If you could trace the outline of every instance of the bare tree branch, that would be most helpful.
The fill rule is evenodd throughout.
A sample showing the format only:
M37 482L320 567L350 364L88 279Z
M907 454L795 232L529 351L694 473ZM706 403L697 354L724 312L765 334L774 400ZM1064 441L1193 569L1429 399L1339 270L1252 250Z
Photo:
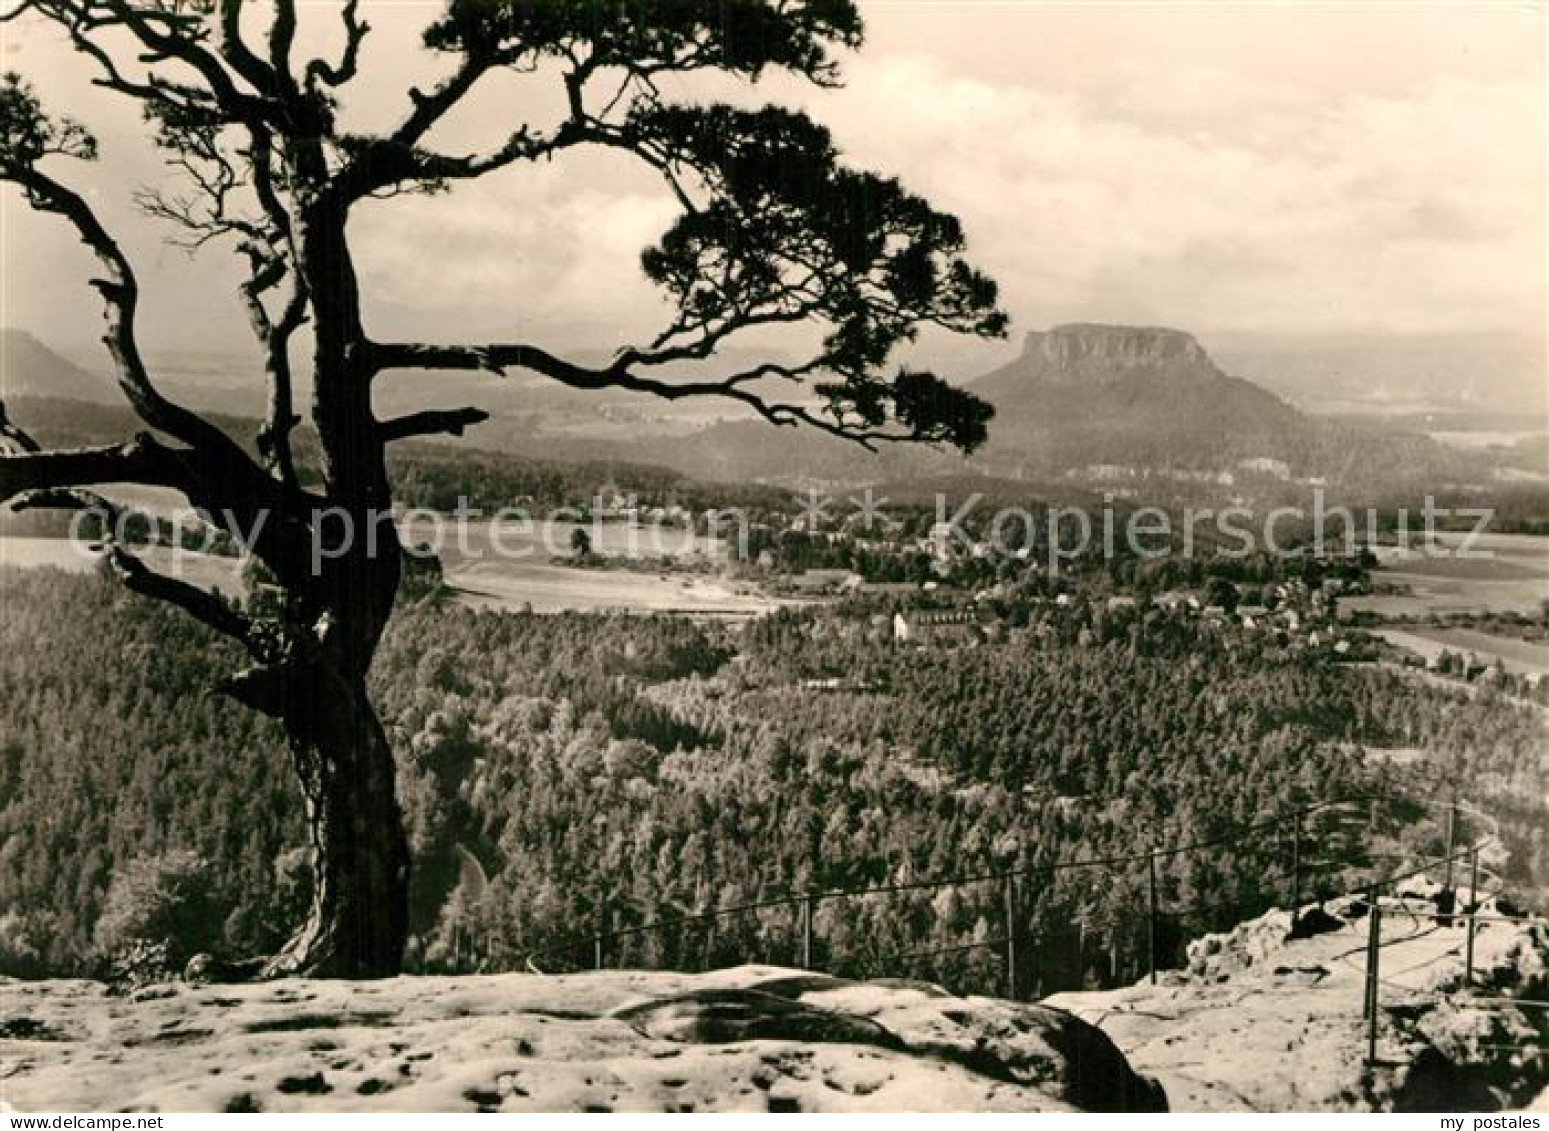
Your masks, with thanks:
M318 82L336 88L350 82L357 73L359 56L362 43L371 29L369 24L358 19L359 0L348 0L340 14L345 26L346 42L344 51L338 64L333 65L322 59L316 59L309 63L306 71L309 85L315 87ZM283 7L290 7L295 0L283 0Z
M149 10L126 0L86 0L86 9L103 9L107 13L96 21L100 24L114 23L131 31L149 51L148 61L177 60L198 73L220 109L234 121L262 120L274 114L276 108L240 90L219 55L205 46L209 36L201 17L178 6Z
M122 509L96 492L62 484L123 481L146 482L160 474L137 479L169 453L145 435L115 449L84 449L71 452L44 452L31 435L11 421L0 403L0 436L22 451L17 455L0 455L0 499L8 499L15 511L44 508L91 511L98 515L103 526L109 566L129 590L176 605L210 627L251 647L256 643L252 621L218 596L178 579L158 573L115 542L114 533L121 527ZM17 486L31 479L39 481L39 486ZM168 476L167 486L178 485Z
M434 186L449 181L476 179L521 161L537 160L591 139L589 130L585 126L567 122L551 132L534 131L525 125L513 132L499 148L485 154L453 155L400 144L390 139L355 139L355 158L337 179L337 188L346 201L352 201L412 182L424 186Z
M0 503L23 493L42 489L80 487L120 482L172 488L189 494L196 490L195 478L183 454L165 446L148 434L141 434L122 444L71 449L43 450L34 446L13 454L0 454ZM14 441L14 427L8 424L4 435Z
M220 44L221 54L234 70L254 88L272 97L281 95L279 79L274 69L254 54L242 38L240 27L244 0L220 0L219 9L221 39ZM294 24L294 9L290 10L291 23ZM282 11L290 5L281 3ZM276 23L282 18L277 12Z
M107 276L92 283L104 300L107 328L104 341L116 363L118 382L138 414L151 425L195 447L201 446L240 454L240 450L224 433L203 418L164 397L154 385L140 356L135 327L139 288L130 263L82 197L34 167L7 167L2 174L22 187L36 207L62 215L74 225L82 242L96 255Z
M6 442L20 454L35 454L42 450L31 435L10 420L3 402L0 402L0 439Z
M255 645L254 622L214 592L202 589L187 582L153 570L137 557L115 544L109 544L107 559L116 576L132 592L169 603L181 609L209 627L251 648Z
M500 57L487 50L471 50L457 70L429 93L423 93L417 88L410 88L409 96L413 104L412 112L389 136L390 145L402 149L410 149L418 145L428 132L470 92L481 78L500 63Z
M463 435L466 428L487 421L489 413L473 406L450 410L426 410L382 421L378 426L378 432L385 443L416 436L440 434Z
M287 95L297 94L290 59L297 29L297 20L295 0L272 0L274 11L268 41L269 64Z
M766 376L798 378L811 370L811 364L792 368L769 362L711 381L672 382L639 375L618 362L601 369L579 366L531 344L435 345L416 343L372 343L369 348L370 363L378 371L393 369L480 370L503 376L508 368L524 368L570 387L584 390L621 389L673 400L710 396L721 397L744 404L772 424L789 425L803 423L871 450L878 443L922 441L918 434L857 426L838 415L822 416L806 405L770 401L744 386Z
M264 352L264 362L269 391L266 420L258 435L259 451L276 471L287 488L295 488L298 483L289 433L301 422L293 407L293 386L289 347L293 335L306 321L308 294L304 281L290 270L285 257L248 243L243 249L250 259L251 275L239 288L253 331ZM292 275L290 295L278 320L272 319L262 296L282 282L288 273Z
M249 165L254 193L275 231L288 241L291 236L291 218L277 191L273 134L264 126L249 126L249 144L244 153Z
M105 559L113 575L132 592L174 605L209 627L251 648L256 647L255 622L214 592L202 589L186 581L155 571L116 541L112 533L119 526L121 511L117 506L96 493L77 489L54 488L25 493L14 500L13 506L17 511L42 508L91 511L99 515L104 528Z
M260 638L255 633L255 622L217 594L153 569L117 542L113 533L120 525L122 513L119 507L94 492L79 489L53 488L24 493L13 501L13 508L19 511L44 508L87 511L97 513L104 529L105 559L113 575L132 592L174 605L209 627L249 647L255 649Z

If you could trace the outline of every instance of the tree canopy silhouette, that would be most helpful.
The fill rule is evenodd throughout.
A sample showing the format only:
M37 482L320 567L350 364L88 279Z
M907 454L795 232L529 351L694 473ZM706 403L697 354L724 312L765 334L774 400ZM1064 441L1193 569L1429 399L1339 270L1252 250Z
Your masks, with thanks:
M148 430L109 447L46 452L0 414L10 453L0 457L0 497L22 507L105 507L92 486L124 482L172 487L253 552L284 594L274 615L244 612L110 545L110 563L130 587L174 604L244 646L253 662L221 685L233 698L282 722L306 803L316 863L312 910L269 971L348 976L396 972L406 943L409 856L394 781L393 753L366 693L366 676L397 595L402 566L383 454L402 438L461 431L487 417L477 406L435 408L384 420L372 414L372 382L389 369L529 371L578 390L625 389L669 399L715 397L739 403L776 425L809 425L865 445L923 441L972 450L985 439L990 406L925 371L888 368L894 352L926 326L987 337L1005 332L994 284L965 260L962 226L893 180L845 166L828 132L799 111L672 100L663 78L708 71L750 82L775 69L827 86L840 80L835 52L860 46L862 23L850 0L451 0L422 37L451 66L437 82L410 89L395 125L374 134L345 130L340 111L369 53L369 27L356 0L341 5L342 49L325 58L302 51L297 0L18 0L4 17L48 20L96 67L96 84L139 103L180 188L136 197L186 247L226 246L241 258L241 294L262 361L269 402L252 457L239 438L163 394L140 352L136 324L139 290L132 265L85 197L68 186L68 161L94 159L97 145L83 124L50 115L29 83L13 73L0 82L0 177L16 185L31 206L69 223L100 263L99 291L117 381ZM432 191L589 147L617 151L657 172L681 213L641 258L643 273L669 297L673 314L652 338L620 343L607 364L585 364L531 341L431 342L385 340L366 326L347 221L361 202ZM563 108L555 120L513 122L473 153L448 150L436 129L488 79L506 71L554 87ZM312 393L306 414L320 441L321 481L303 481L291 448L298 416L291 369L306 346ZM799 327L806 353L733 368L716 360L745 333Z

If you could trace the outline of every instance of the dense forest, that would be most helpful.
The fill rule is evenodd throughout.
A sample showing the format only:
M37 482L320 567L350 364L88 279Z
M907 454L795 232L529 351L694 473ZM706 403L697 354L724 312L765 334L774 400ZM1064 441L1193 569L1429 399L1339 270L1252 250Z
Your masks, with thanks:
M774 907L701 925L623 935L648 920L796 892L881 886L1015 869L1025 991L1124 977L1144 966L1146 864L1040 874L1047 864L1222 839L1213 849L1162 857L1163 950L1286 899L1289 848L1283 835L1232 836L1297 804L1403 786L1490 802L1515 849L1505 880L1527 888L1549 873L1541 712L1480 690L1452 692L1384 669L1336 664L1144 606L1114 609L1099 601L1053 604L977 648L920 650L888 639L884 605L787 612L737 628L663 618L475 612L433 595L404 605L374 669L374 695L393 731L416 861L414 966L432 970L587 965L598 924L614 932L608 962L682 966L796 959L800 933L791 907ZM27 974L97 970L108 952L137 937L171 936L176 952L259 953L278 944L307 891L304 837L279 735L263 720L206 691L223 646L171 610L127 595L101 578L4 569L0 590L0 972ZM980 990L999 986L999 957L991 947L920 958L902 957L1003 936L1003 890L982 884L819 901L813 910L814 963L838 971L917 975ZM1392 805L1306 822L1307 892L1351 882L1339 866L1385 840L1401 853L1436 849L1435 822L1418 809ZM1362 757L1362 746L1420 752L1420 764L1396 765Z

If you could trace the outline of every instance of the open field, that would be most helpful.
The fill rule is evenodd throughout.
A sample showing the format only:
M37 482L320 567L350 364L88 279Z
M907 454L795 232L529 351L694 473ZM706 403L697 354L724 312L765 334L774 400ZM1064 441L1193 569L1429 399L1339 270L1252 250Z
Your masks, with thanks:
M1413 628L1380 630L1376 633L1392 644L1416 653L1431 662L1445 650L1457 654L1474 654L1490 664L1498 658L1507 672L1524 675L1549 673L1549 646L1462 628L1435 628L1419 626Z
M735 619L759 616L787 602L761 595L755 588L710 577L604 569L583 569L537 562L517 563L490 560L447 573L446 578L464 602L471 605L515 610L529 605L534 612L551 613L566 611L623 611L643 613L666 613Z
M1374 573L1374 580L1406 584L1410 589L1407 593L1375 594L1343 598L1340 603L1341 612L1369 612L1384 617L1424 617L1437 613L1480 612L1535 612L1549 596L1549 580L1475 580L1443 579L1380 570Z
M752 585L732 582L709 574L688 573L669 567L686 564L712 566L727 559L731 546L676 527L642 527L623 522L602 522L583 525L538 519L531 522L471 522L442 538L439 549L448 581L467 604L514 609L530 606L537 613L604 610L734 618L759 616L787 602L768 597ZM597 555L634 562L634 568L581 568L568 564L572 533L584 529Z
M1544 434L1541 430L1482 430L1474 431L1452 430L1431 430L1428 435L1439 442L1463 450L1482 450L1494 447L1508 447L1524 440L1534 439Z
M453 546L445 547L446 580L463 602L474 606L516 610L527 607L542 614L569 611L623 611L737 619L759 616L783 605L801 603L767 596L755 586L708 575L649 569L580 568L553 561L543 538L523 540L495 533L494 540L513 552L496 553L489 547L490 533L486 528L469 536L461 553ZM154 547L137 551L153 568L199 586L233 594L242 592L240 559ZM102 552L67 538L0 537L0 566L52 567L82 574L98 566ZM604 542L622 555L627 532L604 525ZM683 555L703 557L703 541L685 541ZM565 545L568 527L554 533L555 545Z
M1373 584L1403 586L1408 592L1373 594L1342 599L1342 612L1368 612L1387 617L1424 617L1434 613L1463 612L1535 612L1549 596L1549 538L1531 535L1483 534L1465 544L1465 535L1449 533L1436 535L1436 552L1392 547L1375 548L1382 564L1372 572Z
M156 571L179 578L203 589L217 589L231 596L243 591L241 576L242 559L210 555L158 546L137 548L134 552ZM97 567L102 559L102 551L92 549L91 544L60 538L22 537L0 537L0 566L14 566L24 568L51 567L84 574Z
M736 544L726 539L713 540L684 527L637 525L623 521L601 521L583 524L541 518L519 521L471 520L458 525L447 515L435 523L408 523L402 534L406 541L433 543L448 573L471 564L497 562L504 566L546 563L556 557L568 557L572 552L572 538L577 530L584 531L597 555L646 561L711 562L725 561Z
M1383 569L1398 574L1470 580L1516 580L1537 579L1549 581L1549 538L1533 535L1489 533L1470 535L1447 532L1435 534L1429 544L1417 536L1402 545L1379 545L1371 547Z
M1472 549L1491 551L1499 555L1531 558L1549 565L1549 537L1532 534L1497 532L1485 532L1474 536L1453 532L1438 532L1435 536L1436 541L1447 548L1461 548L1466 540Z
M1402 583L1428 583L1435 580L1454 580L1466 582L1540 581L1549 591L1549 570L1531 560L1498 555L1490 557L1429 557L1398 559L1383 570L1379 577Z

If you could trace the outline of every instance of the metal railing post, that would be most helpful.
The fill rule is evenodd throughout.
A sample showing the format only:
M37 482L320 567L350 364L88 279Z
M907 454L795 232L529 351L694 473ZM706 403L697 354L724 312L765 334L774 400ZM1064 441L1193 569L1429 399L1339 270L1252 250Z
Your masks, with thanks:
M1464 988L1471 988L1473 980L1476 922L1476 918L1480 903L1478 892L1479 870L1479 854L1477 845L1470 848L1470 883L1466 935Z
M1006 929L1005 955L1006 967L1006 991L1008 999L1015 1000L1017 996L1017 949L1016 945L1017 923L1014 877L1008 874L1003 881L1003 899Z
M1376 898L1374 889L1367 893L1368 934L1365 943L1362 1001L1362 1019L1369 1017L1371 1002L1373 947L1373 931L1374 923L1372 916Z
M1367 1021L1367 1066L1375 1064L1378 1020L1380 950L1381 942L1381 911L1376 888L1369 893L1369 933L1364 1016Z
M1157 952L1159 907L1157 861L1157 851L1153 848L1148 858L1148 902L1149 906L1148 925L1148 945L1147 949L1149 981L1152 986L1157 985Z
M1443 887L1444 891L1449 892L1453 891L1455 843L1457 816L1457 806L1454 800L1450 805L1448 811L1446 829L1445 877Z

